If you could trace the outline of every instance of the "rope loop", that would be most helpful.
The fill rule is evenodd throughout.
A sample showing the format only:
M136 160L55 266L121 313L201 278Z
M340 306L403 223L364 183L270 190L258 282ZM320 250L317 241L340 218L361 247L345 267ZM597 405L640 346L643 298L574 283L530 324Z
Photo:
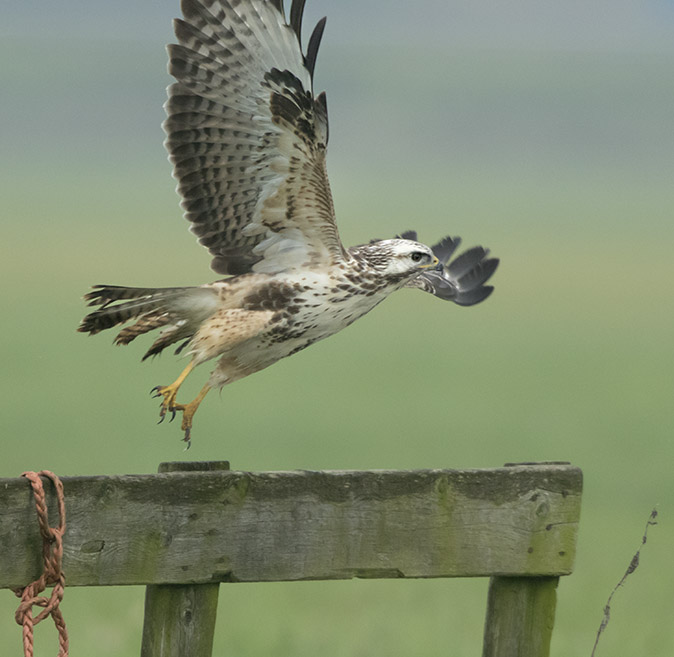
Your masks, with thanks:
M62 482L53 472L44 470L38 473L30 471L21 474L30 481L34 498L40 531L43 541L42 553L43 561L43 571L39 578L22 589L18 589L14 592L21 600L15 615L15 620L23 629L23 637L24 657L33 657L34 647L33 627L50 615L53 619L59 635L59 648L58 657L68 657L69 642L65 623L59 606L63 598L65 585L65 575L62 569L63 545L63 537L66 528L65 517L65 500ZM46 498L41 477L45 477L51 480L56 493L58 512L58 526L50 528ZM53 587L50 597L39 595L49 586ZM42 611L33 617L33 606L42 607Z

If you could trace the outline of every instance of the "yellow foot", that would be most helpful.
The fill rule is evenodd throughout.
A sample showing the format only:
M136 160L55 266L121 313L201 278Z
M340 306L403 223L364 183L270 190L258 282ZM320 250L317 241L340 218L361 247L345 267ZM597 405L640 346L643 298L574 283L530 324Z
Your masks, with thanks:
M160 418L158 424L164 421L167 412L172 412L171 421L175 418L176 410L176 398L178 390L180 386L174 383L168 386L156 386L150 393L154 393L153 398L163 397L160 408Z
M187 404L180 404L175 402L177 387L171 391L172 386L162 387L157 387L157 394L165 396L160 413L161 418L159 422L163 421L167 410L172 413L171 421L174 419L176 412L181 411L183 415L181 427L184 432L184 436L183 440L187 443L186 449L189 449L191 442L191 433L193 417L201 402L211 388L207 383L194 400Z
M160 409L160 417L159 424L163 421L168 411L172 413L171 421L174 419L176 410L176 398L178 390L194 366L191 361L176 380L176 381L168 386L156 386L150 393L157 393L152 397L164 397Z
M175 404L173 412L178 411L182 411L183 413L181 428L184 432L184 435L183 439L187 444L185 449L189 449L191 445L191 438L192 420L199 404L195 402L196 400L187 404Z

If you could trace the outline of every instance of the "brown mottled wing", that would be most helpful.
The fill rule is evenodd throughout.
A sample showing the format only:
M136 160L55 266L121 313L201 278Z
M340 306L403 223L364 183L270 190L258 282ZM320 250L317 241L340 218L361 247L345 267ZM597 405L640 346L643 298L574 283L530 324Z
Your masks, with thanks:
M194 233L213 256L212 268L220 274L239 274L252 271L273 273L305 265L321 266L346 257L337 230L325 164L328 130L325 94L314 98L312 86L313 69L325 19L316 26L304 55L299 41L304 0L293 0L289 23L285 19L281 0L182 0L181 6L184 18L174 21L178 44L169 46L169 71L178 81L168 88L166 141L186 216Z

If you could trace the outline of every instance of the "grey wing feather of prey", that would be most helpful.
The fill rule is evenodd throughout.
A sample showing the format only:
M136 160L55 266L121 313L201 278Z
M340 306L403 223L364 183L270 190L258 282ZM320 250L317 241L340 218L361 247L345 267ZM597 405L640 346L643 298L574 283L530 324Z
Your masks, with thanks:
M454 238L446 237L431 248L442 265L442 270L424 271L408 283L407 287L414 287L430 293L444 300L452 301L463 306L473 305L486 299L493 292L493 287L485 284L493 274L498 266L499 260L495 258L488 258L488 251L481 247L474 247L464 252L450 262L452 256L460 244L460 238Z

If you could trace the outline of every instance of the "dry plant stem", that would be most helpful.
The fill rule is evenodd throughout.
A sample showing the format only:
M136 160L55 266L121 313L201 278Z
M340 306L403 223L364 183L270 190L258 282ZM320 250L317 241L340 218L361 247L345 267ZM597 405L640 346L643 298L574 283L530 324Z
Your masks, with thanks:
M647 543L647 535L649 526L658 524L656 520L658 513L656 509L652 509L641 540L641 545L634 555L626 571L611 593L604 608L604 615L597 633L591 655L591 657L595 657L595 653L598 645L601 634L603 633L610 620L611 603L614 595L617 591L624 583L629 575L635 571L639 564L641 548Z

